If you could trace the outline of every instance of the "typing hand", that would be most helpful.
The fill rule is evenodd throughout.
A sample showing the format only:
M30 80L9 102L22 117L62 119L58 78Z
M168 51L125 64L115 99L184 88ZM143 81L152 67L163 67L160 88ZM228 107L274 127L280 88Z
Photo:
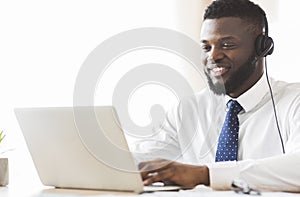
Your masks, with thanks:
M207 166L197 166L185 164L168 160L163 159L151 160L153 161L142 162L138 165L141 172L141 175L145 185L150 185L156 182L162 182L166 185L178 185L189 188L195 187L196 185L201 184L209 185L209 172Z

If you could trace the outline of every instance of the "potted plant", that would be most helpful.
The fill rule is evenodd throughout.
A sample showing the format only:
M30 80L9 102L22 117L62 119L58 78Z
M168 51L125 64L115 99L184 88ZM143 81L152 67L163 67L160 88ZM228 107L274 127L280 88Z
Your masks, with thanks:
M9 175L8 162L8 158L1 158L0 156L0 186L4 186L8 185ZM1 150L1 146L2 142L6 135L5 135L2 130L0 133L0 154L1 154L4 152Z

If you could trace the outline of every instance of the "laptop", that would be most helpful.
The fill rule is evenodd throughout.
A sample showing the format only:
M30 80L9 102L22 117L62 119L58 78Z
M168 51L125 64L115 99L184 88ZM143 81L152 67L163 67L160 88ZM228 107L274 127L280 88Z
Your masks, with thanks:
M97 190L108 190L131 191L138 193L151 191L178 190L181 188L176 186L148 187L143 186L141 176L130 151L123 131L118 119L115 109L111 106L106 106L90 107L55 107L33 108L16 108L15 113L30 153L39 176L42 183L47 186L53 186L59 188L90 189Z

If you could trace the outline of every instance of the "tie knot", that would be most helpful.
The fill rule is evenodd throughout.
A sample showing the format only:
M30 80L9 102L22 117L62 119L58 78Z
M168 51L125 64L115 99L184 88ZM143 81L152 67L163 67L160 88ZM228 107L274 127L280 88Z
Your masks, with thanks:
M234 114L238 114L243 108L236 100L230 100L227 104L228 109L229 111L233 111Z

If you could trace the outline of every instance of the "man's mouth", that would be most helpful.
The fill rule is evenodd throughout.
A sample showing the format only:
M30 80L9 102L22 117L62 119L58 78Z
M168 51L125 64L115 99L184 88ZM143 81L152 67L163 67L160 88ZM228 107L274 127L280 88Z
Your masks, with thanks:
M209 69L212 76L215 77L220 77L227 73L229 69L228 67L214 67L210 69Z

